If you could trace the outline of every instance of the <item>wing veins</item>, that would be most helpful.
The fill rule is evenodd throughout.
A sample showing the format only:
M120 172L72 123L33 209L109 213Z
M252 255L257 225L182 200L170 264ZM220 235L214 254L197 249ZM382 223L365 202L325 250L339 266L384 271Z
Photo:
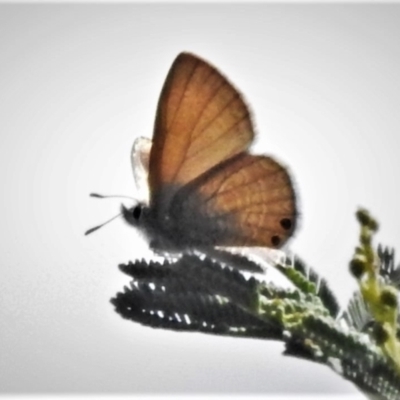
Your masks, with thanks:
M221 187L224 183L225 184L228 179L234 175L238 174L241 170L242 169L239 169L232 174L225 177L224 178L221 182L219 186L210 196L205 199L204 203L208 203L210 200L214 199L215 196L225 193L229 192L229 191L237 189L237 187L231 189L227 189L223 191L220 191ZM241 186L246 186L244 185L243 185Z
M242 168L241 169L239 165L239 168L235 170L235 172L229 175L226 175L222 180L220 183L220 184L210 196L206 198L204 202L207 203L210 199L214 198L214 196L218 194L220 189L223 184L225 184L228 179L234 175L235 175L240 172ZM233 158L234 156L225 161L226 162L227 162ZM252 165L256 160L253 160L251 164L248 165ZM222 164L219 164L215 167L218 167ZM237 157L240 155L235 156Z
M233 129L245 119L246 119L248 115L245 115L238 120L235 123L213 140L212 144L224 137L224 136L229 134L232 130ZM192 159L200 153L204 152L208 148L211 146L207 145L198 150L189 157L186 158L185 161Z
M198 125L203 115L205 110L211 101L216 97L218 93L221 89L222 88L227 85L227 81L221 81L221 83L217 88L210 98L205 104L201 112L200 113L198 118L196 122L191 131L191 133L193 133ZM209 125L209 124L195 136L193 142L195 142L196 138L198 138ZM212 70L211 73L207 78L207 79L216 74ZM211 124L213 121L212 119Z
M276 171L274 172L269 174L265 176L252 180L246 183L239 186L231 187L233 188L226 189L222 191L217 191L217 193L213 193L218 195L222 194L226 194L230 192L235 191L239 188L244 188L260 181L262 181L264 180L266 176L270 176L269 177L279 173L281 171ZM208 197L210 198L207 198L207 202L212 199L212 197ZM228 176L231 177L232 175ZM222 185L223 184L219 185L222 186Z
M240 207L234 208L230 211L231 213L235 214L240 211L243 210L245 210L252 206L257 205L263 204L272 205L278 202L282 202L282 198L277 198L275 199L267 202L263 201L250 203L246 205L241 208ZM276 215L274 214L269 214L272 215ZM280 214L275 214L278 215L282 215ZM285 214L287 213L282 213Z
M225 213L220 213L212 217L213 220L218 219L222 219L233 214L233 215L238 213L234 211L241 211L237 209L238 210L223 212ZM274 212L276 213L268 213L269 216L276 216L278 217L283 215L287 215L287 213L278 213ZM246 215L253 214L259 214L261 213L255 212L247 212Z
M216 91L212 96L205 104L195 124L188 133L189 133L189 136L191 140L193 137L193 133L199 122L204 112L204 111L209 103L216 95L219 91L227 82L222 81L222 84L218 87ZM185 157L181 162L175 173L174 178L174 180L187 160L188 160L193 157L192 156L190 157ZM185 150L185 154L186 156L188 150L192 144L193 143L195 142L196 138L200 136L201 134L205 129L205 128L197 134L192 143L192 140L187 141L189 142ZM214 72L211 68L209 76L208 74L206 78L205 78L203 82L205 83L211 76L215 75L215 70ZM188 81L189 82L191 78L194 74L194 71L193 73ZM186 92L187 86L186 84L185 92ZM214 120L214 118L211 122L211 124Z
M215 139L212 143L214 143L219 140L224 136L230 133L232 129L233 129L245 119L249 116L247 112L245 115L238 120L226 130ZM185 157L181 162L174 175L173 180L175 180L177 175L178 175L183 165L189 160L205 150L210 146L206 146L197 151L189 157ZM190 146L190 142L185 150L185 154L187 154L187 151ZM227 161L228 160L224 160L220 163ZM217 164L218 165L221 163Z
M178 106L172 121L170 126L172 126L175 121L176 118L182 105L182 100L187 91L189 85L191 81L196 70L197 69L198 69L200 65L200 61L196 59L196 63L191 73L189 78L185 84L185 88L182 95ZM184 164L185 160L185 158L183 158L177 167L173 176L172 181L175 181L176 177L179 173L183 164ZM191 143L190 139L185 146L184 154L186 155ZM191 139L191 133L189 136L190 136Z
M199 65L199 61L197 59L196 62L194 65L189 77L185 83L185 86L179 101L178 107L176 109L173 117L171 121L171 123L169 127L167 127L167 130L173 125L182 105L182 101L187 91L188 86L195 72ZM168 97L168 104L169 102L170 96L172 92L171 90Z
M237 100L240 96L238 92L235 92L234 95L228 102L219 112L219 113L214 116L209 122L209 123L205 125L201 131L196 135L196 137L193 142L195 142L197 138L201 137L201 134L214 123L217 118L230 106L233 101ZM243 116L239 121L236 121L234 125L231 126L225 131L218 136L218 139L222 136L227 133L233 128L240 122L243 120ZM195 153L190 157L192 157L199 153L201 151L207 148L209 146L206 146L201 149ZM245 117L246 117L250 116L246 108L246 112ZM221 89L225 84L226 86L226 81L223 86L222 84L220 87Z

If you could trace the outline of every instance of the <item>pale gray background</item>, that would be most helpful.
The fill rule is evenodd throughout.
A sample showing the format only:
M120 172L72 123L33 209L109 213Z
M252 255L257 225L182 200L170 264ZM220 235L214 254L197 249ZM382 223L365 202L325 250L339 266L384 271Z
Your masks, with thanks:
M133 138L142 135L151 136L156 104L164 78L175 56L182 50L191 51L210 61L228 76L244 94L252 108L259 134L253 150L276 156L292 170L301 203L301 224L290 247L326 276L344 305L356 285L346 269L358 236L354 213L359 205L368 207L381 222L380 241L396 247L400 239L398 174L400 163L398 144L400 124L400 6L363 5L203 5L0 6L0 112L1 134L0 159L1 198L0 363L0 392L131 392L168 393L175 392L270 393L274 392L357 393L353 386L324 367L281 356L282 345L275 343L155 330L120 319L108 301L129 280L118 271L116 264L150 254L136 232L119 220L88 238L82 232L119 212L119 200L100 201L87 197L90 191L135 195L129 157Z

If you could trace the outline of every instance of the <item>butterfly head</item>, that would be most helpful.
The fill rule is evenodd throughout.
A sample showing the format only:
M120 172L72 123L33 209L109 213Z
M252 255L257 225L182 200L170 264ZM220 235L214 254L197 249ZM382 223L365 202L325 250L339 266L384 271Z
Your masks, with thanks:
M158 224L149 206L143 203L138 203L133 206L127 209L124 205L121 205L121 214L123 218L127 223L135 228L141 232L149 241L152 248L156 237L161 235L162 228Z
M123 205L121 205L121 214L127 223L135 227L140 228L147 213L148 207L141 203L139 203L133 206L134 207L127 208Z
M160 254L169 254L180 253L184 247L181 243L182 239L176 231L170 231L170 219L166 216L160 222L155 216L150 207L143 203L139 203L130 208L127 208L123 205L121 205L121 215L128 224L136 228L148 241L151 249Z

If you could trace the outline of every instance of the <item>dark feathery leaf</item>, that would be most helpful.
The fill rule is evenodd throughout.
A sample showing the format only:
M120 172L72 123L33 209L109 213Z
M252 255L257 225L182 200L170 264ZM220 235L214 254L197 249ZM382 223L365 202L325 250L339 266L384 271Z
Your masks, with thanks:
M120 315L130 320L154 327L188 331L200 331L209 333L269 339L282 339L282 329L275 324L263 320L248 312L241 305L254 307L254 300L256 295L257 283L254 279L245 279L238 271L223 267L217 262L206 258L202 260L193 255L184 255L178 261L162 263L141 261L120 266L120 270L135 278L130 288L125 288L124 292L118 294L111 301Z
M304 338L300 337L290 337L285 344L285 349L283 353L285 355L307 360L315 362L322 362L315 355L313 351L305 343Z
M231 269L224 267L218 262L207 257L201 259L194 255L184 255L178 262L181 266L180 270L183 275L186 275L188 280L194 280L201 284L205 291L209 293L216 294L229 298L230 301L243 307L249 309L256 307L256 303L258 298L258 281L253 277L246 279L241 272L235 269Z
M207 250L206 257L223 263L232 268L236 269L240 271L244 271L256 273L265 273L264 269L258 264L242 254L233 253L225 250L213 248Z
M360 341L358 335L350 334L345 332L336 324L332 321L323 320L312 315L310 315L303 319L303 323L300 329L299 334L306 337L311 334L316 342L320 343L320 349L322 353L321 357L334 357L341 358L348 354L354 357L359 357L363 358L365 355L365 344ZM326 363L329 360L325 359Z
M394 286L398 289L400 289L400 265L395 266L395 252L393 248L392 249L379 245L377 251L378 256L381 262L379 273L388 283Z
M339 313L340 309L338 302L332 291L329 287L326 280L322 278L310 267L303 262L299 257L295 256L294 259L288 257L286 260L286 266L293 268L307 278L311 282L313 282L318 288L317 296L318 295L324 305L329 311L332 317L336 317ZM286 275L285 266L281 267L277 266L280 271Z
M124 273L128 275L136 280L145 280L149 278L153 281L153 279L159 280L166 276L170 273L168 267L170 263L166 260L162 263L154 261L150 262L143 260L138 260L133 263L130 261L126 264L121 264L117 267Z
M304 320L304 324L301 329L310 330L313 334L313 340L318 343L321 357L321 361L329 365L346 379L351 381L366 393L374 398L379 399L392 400L399 399L400 393L400 381L397 374L389 360L383 356L379 350L371 343L362 342L358 335L354 335L347 333L328 323L310 316L310 318Z
M190 331L238 337L282 340L285 344L285 354L327 365L356 385L371 399L388 400L400 398L400 382L390 360L384 357L367 334L371 326L365 304L355 295L342 317L347 321L349 328L345 329L337 322L338 305L325 281L319 279L318 275L298 259L287 265L306 278L303 282L312 281L319 289L316 296L314 290L296 290L282 289L258 280L254 277L246 278L240 268L241 257L237 259L235 267L231 268L230 263L209 255L185 254L179 259L163 263L141 261L120 265L120 269L132 278L132 283L110 301L122 317L147 326L178 331ZM381 251L387 275L392 277L395 270L393 253ZM293 318L300 318L298 322L284 327L284 317L278 317L282 312Z
M387 361L365 350L363 355L361 354L357 357L353 357L351 352L340 360L341 374L345 379L352 381L355 385L372 399L377 400L398 400L400 397L400 381L398 375L388 363Z
M343 313L342 317L346 321L348 325L360 332L366 332L370 328L373 323L373 319L363 298L360 292L355 292L349 302L347 308Z
M180 312L171 310L167 311L162 309L147 309L139 306L144 303L141 298L139 302L133 293L124 292L118 294L111 302L116 307L116 311L123 317L148 326L179 331L191 331L225 335L270 339L280 339L282 335L282 330L275 326L246 313L235 305L229 303L225 304L220 303L210 296L205 296L195 295L192 299L188 299L183 296L179 299L188 302L192 301L196 303L196 312L188 306L187 312ZM169 296L166 296L165 303L168 303Z

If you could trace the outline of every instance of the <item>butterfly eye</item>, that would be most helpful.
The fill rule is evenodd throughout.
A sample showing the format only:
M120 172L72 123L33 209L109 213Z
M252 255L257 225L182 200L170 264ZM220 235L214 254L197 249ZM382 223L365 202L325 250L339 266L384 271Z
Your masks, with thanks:
M142 212L142 208L139 204L138 206L135 206L132 211L132 215L135 220L139 220L140 217Z

